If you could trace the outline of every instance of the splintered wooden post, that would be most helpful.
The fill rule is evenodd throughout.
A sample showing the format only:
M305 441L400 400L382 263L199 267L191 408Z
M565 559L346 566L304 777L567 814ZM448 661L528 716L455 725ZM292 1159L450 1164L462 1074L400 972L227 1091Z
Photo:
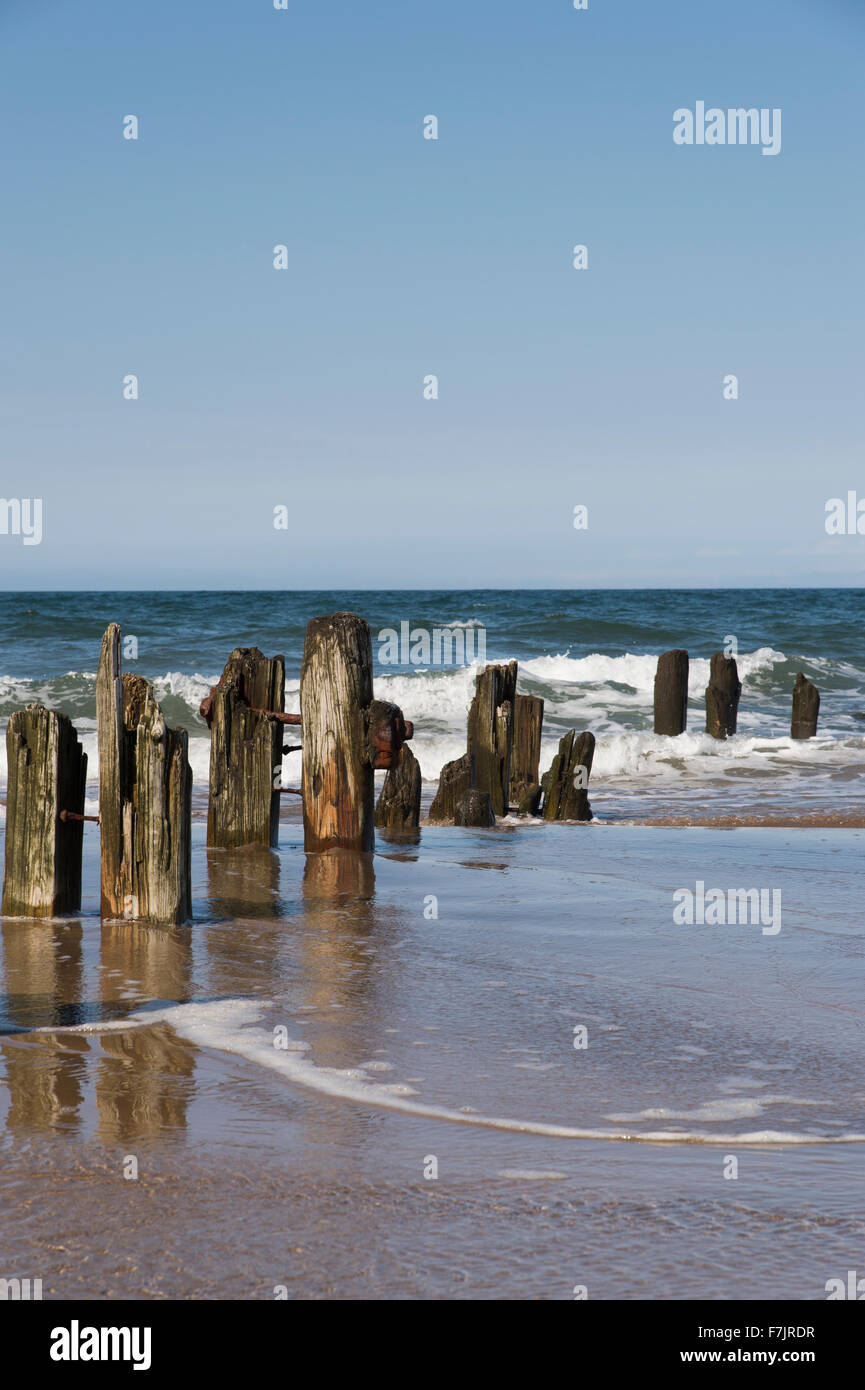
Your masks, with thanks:
M310 620L306 633L300 683L302 732L302 789L305 851L312 853L338 848L369 852L374 846L374 770L394 767L404 742L413 736L413 727L395 704L373 700L371 633L368 624L354 613L339 613Z
M517 662L513 661L505 665L489 665L477 675L476 691L468 716L468 752L471 760L472 786L489 792L494 816L506 816L509 809L510 772L513 737L513 710L516 692Z
M517 694L514 700L514 723L509 795L510 805L519 807L530 787L538 783L544 700L538 697Z
M710 680L705 692L706 708L706 730L712 737L722 740L736 732L738 708L742 687L738 677L737 664L734 658L726 657L721 653L716 653L711 656L710 671Z
M375 827L398 831L415 829L419 826L421 795L421 770L418 762L408 745L402 745L396 764L387 771L375 812Z
M111 623L103 638L97 680L97 718L100 771L101 870L101 913L107 919L173 924L188 920L191 910L190 847L192 774L188 762L187 733L167 728L151 686L141 677L120 673L120 628Z
M453 824L455 819L455 807L465 791L471 788L471 759L467 752L460 758L444 765L441 771L438 789L429 810L429 819L431 823L446 824Z
M302 775L304 846L309 853L335 848L371 851L374 843L373 767L369 749L367 714L373 699L371 636L367 623L354 614L340 613L311 620L307 627L301 673Z
M81 903L83 821L87 759L69 718L35 703L11 715L6 734L8 781L6 810L5 865L2 904L2 915L48 918L79 910Z
M578 734L572 729L560 740L558 752L549 770L542 779L544 791L543 819L548 820L565 820L588 821L593 817L588 799L588 783L592 765L595 746L594 734L587 731Z
M816 735L820 703L819 689L802 673L798 673L793 691L792 706L791 739L800 740L808 739Z
M677 737L686 730L689 664L688 652L677 648L662 654L658 660L654 686L654 733Z
M282 765L283 729L281 721L268 715L284 713L284 656L266 658L258 648L236 648L229 658L219 682L202 708L211 729L210 778L207 841L209 847L234 848L249 845L278 846L280 800L279 777Z

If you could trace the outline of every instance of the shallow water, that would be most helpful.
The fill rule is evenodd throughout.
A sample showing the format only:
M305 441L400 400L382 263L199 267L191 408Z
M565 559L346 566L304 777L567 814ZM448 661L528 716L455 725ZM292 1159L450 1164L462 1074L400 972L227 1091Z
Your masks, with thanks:
M861 1264L865 1084L862 1079L864 926L859 901L863 832L530 826L485 831L425 829L418 844L379 839L376 856L303 856L298 824L286 818L279 853L204 851L202 823L195 824L193 925L170 931L98 923L96 834L86 836L85 909L79 920L50 924L3 921L0 963L0 1194L6 1216L4 1262L57 1295L269 1296L280 1282L296 1296L568 1297L579 1282L595 1297L821 1298L826 1280ZM781 890L781 931L769 935L757 924L676 926L672 892L696 885ZM139 1179L123 1179L123 1159L138 1158ZM573 1047L578 1026L587 1028L586 1048ZM722 1176L735 1156L739 1178ZM122 1214L122 1253L113 1233Z

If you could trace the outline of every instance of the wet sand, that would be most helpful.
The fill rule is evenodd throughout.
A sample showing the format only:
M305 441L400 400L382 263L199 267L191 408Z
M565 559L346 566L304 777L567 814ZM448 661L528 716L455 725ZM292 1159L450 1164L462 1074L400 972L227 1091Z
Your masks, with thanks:
M99 924L95 834L86 838L85 911L77 920L46 924L3 921L0 966L0 1196L4 1212L1 1274L43 1279L45 1297L271 1298L279 1285L293 1298L570 1298L577 1283L599 1298L823 1299L825 1282L862 1262L863 1080L861 832L530 826L486 832L425 830L419 844L380 839L376 856L305 860L296 821L285 819L279 853L205 852L200 820L194 834L195 923L174 931ZM781 932L764 936L759 924L677 926L672 919L672 892L695 883L779 887L784 902ZM576 1027L588 1029L585 1050L574 1049ZM738 1159L738 1179L723 1177L730 1156Z

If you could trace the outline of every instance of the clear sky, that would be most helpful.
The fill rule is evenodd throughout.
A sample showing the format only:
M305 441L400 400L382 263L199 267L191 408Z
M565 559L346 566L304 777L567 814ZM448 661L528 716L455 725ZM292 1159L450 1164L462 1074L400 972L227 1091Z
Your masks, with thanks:
M3 497L43 499L42 544L0 534L2 588L686 586L865 583L865 537L825 534L825 501L865 487L863 326L865 5L853 0L597 0L579 12L570 0L289 0L285 11L268 0L0 0L0 277L0 450ZM782 152L766 157L759 146L676 146L673 111L695 105L782 109ZM572 268L574 245L588 246L588 270ZM138 116L139 140L123 139L124 116ZM439 140L423 139L424 116L438 117ZM439 399L423 399L426 375L439 376ZM739 399L723 399L725 375L738 376ZM122 398L126 375L139 377L139 399ZM573 529L575 505L588 506L588 530ZM288 530L273 528L274 507L289 507ZM288 247L288 269L273 269L275 245Z

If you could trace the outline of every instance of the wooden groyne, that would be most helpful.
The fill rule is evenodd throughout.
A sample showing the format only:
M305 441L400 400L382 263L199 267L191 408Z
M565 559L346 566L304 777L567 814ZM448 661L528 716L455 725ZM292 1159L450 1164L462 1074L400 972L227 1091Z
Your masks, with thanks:
M489 665L477 674L475 694L467 717L467 753L443 767L429 814L430 823L484 827L512 812L522 816L542 815L545 820L591 820L587 789L594 750L594 737L590 732L573 730L564 735L550 769L538 779L544 704L541 698L517 694L518 663L513 661L504 665Z
M352 855L366 856L361 880L367 883L375 829L416 834L420 824L421 768L409 745L415 729L397 705L374 698L371 634L367 623L355 613L338 613L312 619L307 626L300 680L300 713L285 712L285 658L265 655L256 647L236 647L199 711L211 731L207 849L268 853L277 845L281 795L301 796L306 854L311 885L355 881ZM105 921L178 925L191 917L191 776L187 732L168 727L151 685L142 677L121 672L121 629L112 622L102 640L96 684L99 815L84 813L87 760L77 733L67 716L34 704L12 714L6 733L8 785L2 913L8 916L51 917L79 911L84 822L98 821L100 837L100 911ZM518 664L487 664L478 674L466 724L466 752L443 767L429 813L429 824L489 828L509 814L578 823L593 819L588 786L596 747L591 730L565 730L549 769L539 774L545 701L517 692ZM659 656L654 687L654 730L663 737L678 738L687 728L689 652L677 648ZM742 687L735 658L715 652L705 693L707 734L718 740L735 735ZM791 738L808 739L816 736L821 694L801 672L792 691ZM282 758L293 750L302 752L301 788L281 786ZM377 807L374 802L374 773L386 771ZM300 743L284 742L290 729L299 730Z

